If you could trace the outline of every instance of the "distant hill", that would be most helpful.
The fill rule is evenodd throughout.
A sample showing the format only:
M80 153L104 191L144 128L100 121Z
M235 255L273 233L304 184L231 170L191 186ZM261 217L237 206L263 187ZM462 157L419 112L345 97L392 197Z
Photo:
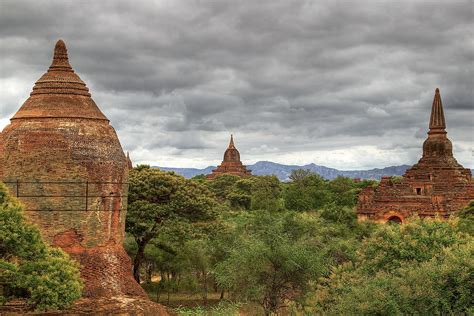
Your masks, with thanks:
M215 168L217 167L213 166L210 166L203 169L189 168L179 168L165 167L161 167L153 166L153 168L159 168L160 170L167 171L173 171L185 177L186 178L191 178L197 175L211 173L211 171Z
M345 171L314 164L310 164L301 166L295 165L287 165L266 161L260 161L252 165L247 166L252 172L255 175L275 175L282 181L288 181L292 170L297 169L307 169L318 174L327 179L333 179L339 176L343 176L351 178L372 179L378 180L383 176L401 176L410 166L408 165L392 166L379 169L378 168L367 170L353 170ZM210 166L204 169L188 168L181 168L159 167L155 167L165 171L173 171L187 178L191 178L197 175L210 173L216 166Z

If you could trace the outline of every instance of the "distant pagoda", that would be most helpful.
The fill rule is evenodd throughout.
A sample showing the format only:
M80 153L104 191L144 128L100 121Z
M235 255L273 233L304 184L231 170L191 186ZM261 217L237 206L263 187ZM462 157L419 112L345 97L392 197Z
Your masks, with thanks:
M465 168L457 162L452 153L452 143L447 137L445 118L439 89L436 89L430 119L428 136L423 145L423 156L416 164L406 171L402 178L382 177L380 184L374 189L370 186L360 193L357 208L358 218L362 220L367 219L379 222L393 222L402 223L408 217L415 215L422 217L436 217L445 218L468 205L470 200L474 200L474 186L470 169Z
M211 180L223 174L231 174L236 175L242 177L251 176L251 170L247 170L246 166L241 163L240 159L240 155L239 151L235 147L233 137L233 135L231 135L230 143L226 151L225 151L223 160L221 164L209 174L207 175L207 179Z

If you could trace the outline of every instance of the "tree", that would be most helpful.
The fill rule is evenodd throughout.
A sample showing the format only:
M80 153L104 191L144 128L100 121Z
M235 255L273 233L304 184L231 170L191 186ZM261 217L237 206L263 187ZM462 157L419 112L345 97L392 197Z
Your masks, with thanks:
M291 210L300 211L318 210L328 203L331 196L327 186L327 181L323 179L320 175L313 173L294 170L290 178L295 179L289 185L284 194L285 205L287 209Z
M38 229L25 221L21 207L17 200L8 195L6 187L0 183L0 303L16 297L22 297L27 298L29 303L33 305L35 309L42 310L67 308L72 302L81 297L81 293L83 285L80 276L79 265L60 249L51 247L44 242Z
M353 207L356 205L357 199L357 195L360 191L357 186L352 179L345 177L339 176L329 182L328 186L333 195L333 199L336 204L340 206L344 206Z
M198 181L198 182L202 182L206 181L206 175L202 174L198 174L200 175L197 175L191 178L191 180Z
M234 297L241 300L251 301L260 304L267 315L274 313L283 305L286 300L301 301L311 290L313 282L325 272L322 255L321 244L313 242L310 231L314 230L313 226L314 222L304 220L296 214L286 213L280 214L263 211L257 213L241 214L236 220L237 227L235 233L238 236L231 247L228 255L222 262L218 263L215 270L216 278L219 284L229 290Z
M223 202L227 201L228 195L232 190L235 183L241 179L239 176L231 174L223 174L218 176L214 179L210 181L207 181L207 185L210 190L216 195L219 201Z
M400 314L468 314L473 312L474 282L474 240L472 236L460 232L457 221L443 222L432 220L417 220L403 225L383 225L371 236L362 243L353 262L343 264L334 269L330 276L323 282L317 293L318 312L332 314L369 314L373 315Z
M314 174L308 169L294 169L293 171L292 169L290 176L289 175L290 181L291 179L293 183L298 183L302 181L307 177L312 174Z
M134 238L137 244L137 250L133 264L133 271L135 279L139 282L140 278L140 269L144 255L145 248L153 238L157 237L164 224L172 220L176 220L190 223L209 220L215 217L214 210L217 204L212 193L201 183L187 179L172 172L163 172L158 169L147 166L139 166L130 171L129 202L126 225L126 229ZM157 245L165 251L170 249L163 244Z
M255 181L251 178L247 178L245 179L241 179L235 182L227 195L227 199L230 203L230 207L234 209L242 209L249 210L251 206L252 200L252 188Z
M256 177L253 177L252 191L251 202L251 209L256 210L279 210L283 209L281 198L282 191L279 179L275 176L260 176Z
M460 220L459 223L459 229L464 232L468 233L473 236L474 236L474 200L472 200L468 205L457 214Z
M343 224L347 226L347 228L352 228L356 226L357 220L357 215L354 209L346 206L337 206L334 202L327 205L322 209L320 213L322 218L333 223Z

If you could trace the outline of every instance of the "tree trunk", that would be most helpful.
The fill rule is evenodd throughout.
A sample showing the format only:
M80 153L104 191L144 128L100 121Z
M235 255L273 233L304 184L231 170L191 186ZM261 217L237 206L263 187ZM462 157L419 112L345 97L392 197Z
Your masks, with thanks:
M147 264L146 269L146 280L144 280L148 283L151 283L152 281L153 268L153 264Z
M224 298L224 291L226 290L222 289L220 295L220 300L223 300Z
M147 243L143 240L139 241L137 241L138 246L138 250L133 263L133 275L136 281L140 284L140 269L144 256L144 250Z

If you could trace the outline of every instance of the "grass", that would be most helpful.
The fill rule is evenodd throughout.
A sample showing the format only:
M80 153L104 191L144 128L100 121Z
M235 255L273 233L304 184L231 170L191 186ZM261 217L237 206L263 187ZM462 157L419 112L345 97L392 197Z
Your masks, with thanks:
M253 316L263 315L262 309L258 306L251 304L242 304L220 299L220 293L209 292L206 300L204 300L201 294L192 293L174 292L169 293L161 292L158 300L156 283L152 283L150 284L141 284L151 299L156 302L166 306L171 309L179 316L236 316L240 315Z
M173 309L177 314L181 316L228 316L236 316L240 315L240 304L235 304L228 302L222 301L217 304L212 306L199 306L191 308L187 307L180 307Z
M158 301L157 282L154 282L146 284L142 284L150 299L167 307L176 315L183 316L259 316L264 315L262 307L256 304L234 302L224 299L220 300L220 292L209 292L205 301L200 293L169 292L169 294L165 291L161 291ZM303 315L302 313L294 312L291 308L285 307L278 311L277 316L286 316Z

